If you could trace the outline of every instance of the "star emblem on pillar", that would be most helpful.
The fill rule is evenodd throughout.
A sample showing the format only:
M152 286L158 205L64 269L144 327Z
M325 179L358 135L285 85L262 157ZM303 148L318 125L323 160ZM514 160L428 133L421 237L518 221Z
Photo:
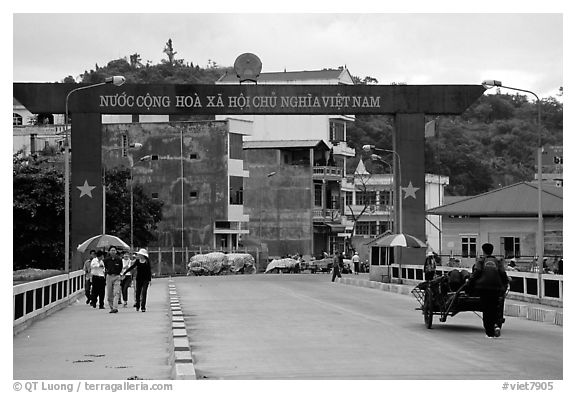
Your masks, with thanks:
M92 198L92 190L97 187L93 186L90 186L87 181L86 179L84 183L82 186L78 186L76 187L80 190L80 194L79 198L83 197L85 195L90 196L88 197Z
M404 199L408 198L409 196L414 198L415 200L416 198L416 191L417 191L421 188L419 188L413 186L411 181L410 180L408 187L402 187L402 189L405 193Z

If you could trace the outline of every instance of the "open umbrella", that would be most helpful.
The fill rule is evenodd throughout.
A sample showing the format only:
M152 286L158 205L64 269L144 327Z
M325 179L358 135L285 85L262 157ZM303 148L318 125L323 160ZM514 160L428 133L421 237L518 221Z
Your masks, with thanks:
M429 246L426 243L415 237L411 235L405 234L389 234L375 240L370 244L374 246L385 247L393 247L398 246L402 247L419 248L425 248Z
M107 248L111 246L115 246L119 248L126 249L130 249L130 246L123 241L119 238L112 235L102 234L90 238L85 241L78 246L77 250L81 252L85 252L88 250L92 249Z

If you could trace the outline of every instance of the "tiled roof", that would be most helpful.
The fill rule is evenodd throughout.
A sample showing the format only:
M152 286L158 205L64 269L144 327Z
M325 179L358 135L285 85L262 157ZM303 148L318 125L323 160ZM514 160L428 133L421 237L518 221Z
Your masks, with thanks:
M260 82L279 82L294 81L317 80L338 79L343 73L348 72L346 69L324 69L326 70L303 71L296 71L274 72L261 73L257 80ZM238 77L233 73L228 73L220 78L217 82L238 82Z
M327 151L330 150L324 141L320 140L265 140L261 141L243 141L243 149L279 149L302 148L313 148L320 147Z
M449 215L492 217L496 216L501 217L517 217L536 216L538 211L538 187L536 182L522 182L516 184L487 192L476 196L466 197L427 211L428 214ZM542 207L543 215L563 215L563 205L562 188L552 186L545 184L542 188Z

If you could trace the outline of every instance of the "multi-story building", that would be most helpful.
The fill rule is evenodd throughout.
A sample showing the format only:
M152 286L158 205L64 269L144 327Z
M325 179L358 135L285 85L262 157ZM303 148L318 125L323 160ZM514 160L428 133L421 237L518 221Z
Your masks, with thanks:
M338 167L317 166L313 163L325 160L329 153L329 147L321 140L298 140L294 141L254 141L244 142L245 164L251 175L245 181L246 192L245 205L250 217L249 233L242 238L245 245L254 245L267 248L270 256L280 256L298 253L309 256L327 249L328 238L320 236L320 227L340 222L339 210L331 204L331 193L339 195L339 180L342 176ZM323 183L323 179L330 176L334 178ZM325 185L324 191L316 186Z
M298 252L304 255L321 255L323 251L331 253L337 250L344 251L344 238L339 235L345 230L342 221L342 202L341 185L346 173L346 160L355 156L355 151L347 145L347 124L354 120L354 116L342 115L234 115L234 118L253 121L252 133L245 137L245 159L251 178L246 187L247 202L250 209L250 234L246 237L249 242L254 241L268 243L270 255L279 255ZM300 233L306 239L298 246L292 246L290 241L284 237L284 245L281 245L282 236L271 236L267 240L264 229L261 237L255 228L266 227L266 213L262 213L258 206L250 206L251 202L259 199L248 196L252 193L261 194L263 181L278 185L281 181L289 182L279 174L292 171L299 165L305 165L306 178L302 178L303 193L299 198L307 197L306 201L301 201L302 206L310 207L310 213L299 216L298 228L308 228L306 234ZM352 78L347 68L313 71L262 73L258 78L258 84L327 84L353 84ZM267 178L267 169L262 169L260 160L264 159L264 155L277 158L276 175ZM295 200L279 197L275 201L274 210L287 212ZM234 75L224 75L216 84L238 84L238 78ZM228 118L225 116L217 116L216 118Z
M189 122L169 122L168 115L102 115L102 159L104 170L125 166L131 169L135 183L142 184L151 197L163 200L163 219L158 226L159 240L153 245L162 247L175 246L233 249L238 247L242 234L246 234L248 217L244 212L243 206L244 180L248 175L243 163L242 138L251 132L252 123L240 120ZM32 114L14 98L13 103L13 152L23 150L25 154L33 154L54 149L50 154L60 153L64 139L64 114ZM121 148L135 142L143 144L143 148L126 155L126 150ZM151 159L145 163L138 160L146 155Z
M124 166L132 169L134 182L140 184L151 197L163 201L163 218L158 227L159 238L155 245L162 247L172 246L218 248L230 250L237 248L242 234L247 232L246 224L248 220L243 208L244 192L244 180L248 175L248 171L244 170L242 146L242 136L250 131L250 123L231 119L226 121L217 121L103 124L102 150L105 169ZM118 148L132 143L141 143L142 148L129 154Z
M62 124L55 124L59 119L51 114L41 115L34 115L15 99L13 99L13 153L20 151L25 155L30 155L43 153L50 154L54 154L58 152L62 146L64 127Z

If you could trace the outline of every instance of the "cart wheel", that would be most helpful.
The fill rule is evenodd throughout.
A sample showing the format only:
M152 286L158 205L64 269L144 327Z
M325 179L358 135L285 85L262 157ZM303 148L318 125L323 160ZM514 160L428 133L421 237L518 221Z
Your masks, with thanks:
M424 319L425 325L427 329L431 329L432 325L433 317L433 312L432 295L431 293L428 289L425 293L425 295L424 304L422 308L424 316Z

